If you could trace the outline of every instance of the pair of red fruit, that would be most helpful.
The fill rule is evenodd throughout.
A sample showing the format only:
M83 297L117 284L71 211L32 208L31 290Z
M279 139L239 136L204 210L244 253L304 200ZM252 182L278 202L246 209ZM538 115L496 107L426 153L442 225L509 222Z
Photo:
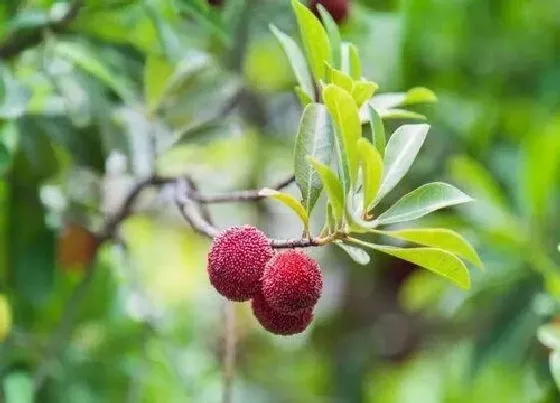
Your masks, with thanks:
M208 256L208 272L211 283L220 294L232 301L239 302L250 300L253 313L260 324L269 332L280 335L289 335L303 332L313 320L313 309L321 295L323 280L318 263L299 250L289 249L275 253L271 246L270 241L262 231L250 226L230 228L221 232L214 240Z

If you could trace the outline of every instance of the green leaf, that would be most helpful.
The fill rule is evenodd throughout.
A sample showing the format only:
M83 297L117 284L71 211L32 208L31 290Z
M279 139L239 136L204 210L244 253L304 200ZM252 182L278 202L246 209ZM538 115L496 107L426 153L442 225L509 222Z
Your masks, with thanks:
M549 364L551 372L557 388L560 389L560 352L558 351L554 351L550 354L549 359Z
M354 82L353 81L351 77L340 71L335 69L331 69L331 83L345 90L350 93L352 92Z
M413 220L423 216L434 211L450 206L473 201L472 198L451 185L439 182L426 184L421 186L404 196L383 213L376 220L377 224L387 224Z
M335 241L334 244L343 250L357 263L361 265L368 265L370 262L370 257L368 253L362 249L357 247L346 244L341 241Z
M308 96L306 92L299 86L297 86L293 88L299 100L301 105L305 108L308 104L313 103L313 99Z
M380 114L383 119L407 119L426 120L425 116L416 112L403 109L394 108L389 110L381 111Z
M298 45L291 37L277 29L274 25L270 24L270 29L277 39L283 48L289 61L301 91L306 94L308 98L312 100L315 99L313 82L307 66L305 58Z
M144 95L146 104L150 113L154 113L158 109L166 90L169 78L173 75L174 69L164 58L154 55L149 55L147 58L144 70Z
M331 47L332 53L332 61L334 68L340 68L341 64L341 38L338 26L334 20L329 12L325 9L323 5L317 3L317 8L321 17L322 21L327 33Z
M134 93L131 89L132 87L127 83L127 79L122 76L117 76L106 67L100 60L98 56L90 52L84 47L76 43L68 42L55 42L53 50L63 57L71 61L80 68L98 79L118 94L120 98L129 103L133 103L135 99Z
M413 263L450 280L461 288L470 289L470 275L464 263L458 258L449 252L435 248L402 248L378 245L354 239L350 240L364 247L383 252L390 255Z
M341 47L341 70L345 73L351 76L355 80L357 81L362 79L361 64L358 48L352 43L344 42Z
M377 149L365 138L360 138L358 142L358 147L360 155L363 179L363 206L364 212L368 212L373 204L381 183L381 179L383 174L383 161Z
M384 111L401 106L419 103L436 102L437 98L431 90L425 88L420 87L416 88L413 88L405 93L386 93L376 96L370 100L371 105L377 109L377 110Z
M315 15L304 5L297 0L292 0L292 6L294 10L300 31L302 40L307 57L314 79L318 82L324 79L325 68L324 63L326 62L330 64L332 62L331 55L331 48L327 34L321 23Z
M538 328L537 335L538 341L548 348L554 350L560 351L560 324L554 323L550 323L548 324L542 325Z
M378 88L378 84L374 82L368 81L355 81L352 88L351 93L359 109L368 99L369 99Z
M328 113L324 105L315 103L307 105L303 113L295 143L295 165L294 169L296 181L301 191L303 203L309 216L316 202L319 197L322 190L322 183L317 173L310 165L306 159L306 155L311 155L318 161L326 165L330 164L332 154L334 135Z
M479 268L483 269L483 265L475 249L471 246L469 242L456 232L448 229L417 228L415 229L407 229L392 231L379 231L391 237L417 243L424 246L439 248L454 254L472 263Z
M339 169L341 169L344 189L346 194L357 182L359 159L357 148L357 142L361 135L361 124L359 118L358 109L355 102L349 93L341 88L333 85L328 85L323 90L322 94L323 100L336 126L336 131L339 148Z
M34 398L33 383L31 377L27 373L19 371L17 372L13 372L9 374L4 378L3 385L5 400L6 403L34 403Z
M370 116L370 120L369 120L371 136L370 140L371 144L375 145L379 153L383 157L385 153L386 143L386 139L385 128L383 122L381 118L377 112L372 106L368 105L368 109Z
M428 103L432 103L437 102L437 98L434 92L426 88L422 87L417 87L411 89L407 91L405 100L404 101L405 104Z
M291 195L286 193L271 189L265 188L260 191L258 195L265 197L269 197L275 200L279 201L283 203L290 208L299 216L303 223L306 233L308 230L309 219L306 211L303 205L296 199Z
M381 200L387 193L393 189L408 171L415 159L425 139L430 125L422 124L416 125L404 125L399 127L394 133L389 140L386 148L384 161L385 171L383 181L378 196L377 201Z
M326 165L310 156L306 157L306 159L313 167L319 175L328 195L329 202L332 207L334 217L337 225L341 224L344 214L344 193L342 185L334 172Z

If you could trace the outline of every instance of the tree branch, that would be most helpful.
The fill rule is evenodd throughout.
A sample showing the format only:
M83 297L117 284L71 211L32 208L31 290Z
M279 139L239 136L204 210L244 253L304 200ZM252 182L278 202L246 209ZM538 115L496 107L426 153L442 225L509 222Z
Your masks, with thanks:
M43 38L43 31L48 30L57 33L63 32L72 21L77 18L80 10L83 6L85 0L73 0L70 4L66 13L59 19L46 22L44 25L36 27L26 32L16 31L8 35L6 39L0 44L0 60L7 60L40 43Z

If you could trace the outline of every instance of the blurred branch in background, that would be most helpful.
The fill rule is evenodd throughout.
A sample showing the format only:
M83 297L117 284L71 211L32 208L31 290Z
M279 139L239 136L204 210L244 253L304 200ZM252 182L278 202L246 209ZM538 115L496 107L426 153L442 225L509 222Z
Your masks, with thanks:
M44 31L51 31L55 33L60 33L65 31L70 23L79 15L80 10L84 4L84 0L74 0L69 4L65 13L58 18L51 19L42 25L34 27L29 30L17 30L9 34L0 44L0 60L6 60L11 58L40 43L43 39Z

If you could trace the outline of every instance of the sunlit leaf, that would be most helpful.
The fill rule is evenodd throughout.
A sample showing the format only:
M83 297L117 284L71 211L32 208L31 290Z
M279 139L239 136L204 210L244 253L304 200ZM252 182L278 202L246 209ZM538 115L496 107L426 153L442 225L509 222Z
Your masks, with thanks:
M330 13L326 10L322 4L317 4L317 9L319 12L322 21L328 35L331 47L332 53L332 59L333 67L338 69L341 65L341 38L338 26L332 17Z
M389 236L426 246L442 249L452 253L472 263L479 268L483 267L482 263L475 249L471 246L469 242L456 232L451 230L438 228L415 228L413 229L407 229L391 231L383 231L382 233Z
M466 267L462 261L454 255L446 251L435 248L403 248L379 245L353 239L352 242L367 248L379 251L401 259L406 260L448 279L460 287L466 289L470 289L470 275Z
M359 138L358 145L362 169L363 181L363 206L364 212L370 211L369 210L374 201L380 186L383 173L383 161L377 149L365 138Z
M354 44L346 42L343 42L341 48L341 70L357 81L362 79L361 64L358 48Z
M300 31L303 44L314 79L318 82L324 78L325 67L323 63L332 63L331 52L331 48L328 36L319 19L304 5L297 0L292 0L292 6L294 10Z
M393 108L395 109L383 110L379 113L383 119L407 119L426 120L425 116L416 112L403 109Z
M260 196L268 197L281 202L290 208L299 216L302 221L304 225L304 228L307 232L309 218L305 209L303 205L296 199L292 195L272 189L264 188L259 193Z
M378 86L376 83L369 81L355 81L351 90L352 96L356 102L357 106L360 107L369 99L378 88Z
M418 103L426 103L435 102L437 99L434 93L429 89L418 87L402 93L385 93L376 96L370 100L370 104L377 109L383 111L399 107L400 106L408 105Z
M299 100L301 105L305 108L308 104L313 103L313 99L309 97L305 91L299 86L295 86L294 90Z
M323 89L322 98L335 124L338 143L340 146L339 160L341 169L343 173L343 185L346 193L357 182L357 178L359 158L357 150L357 142L361 135L361 125L358 113L358 109L355 102L349 93L341 88L333 85L328 85Z
M421 217L434 211L447 207L472 201L472 198L451 185L439 182L426 184L421 186L404 196L378 217L376 221L379 224L387 224L413 220Z
M329 202L332 207L334 217L337 225L339 225L342 221L344 213L344 194L342 185L334 172L327 166L310 156L305 159L307 159L319 175L327 193Z
M393 189L408 171L415 159L425 139L429 129L429 125L422 124L416 125L404 125L399 127L390 138L386 147L384 161L385 171L383 181L378 195L377 200L381 200L387 193Z
M322 183L318 174L310 165L306 158L307 155L313 156L316 160L326 165L330 164L332 155L334 136L332 125L326 108L321 104L314 103L307 105L304 111L300 123L295 145L295 161L294 170L296 181L302 194L303 203L308 214L310 215L316 202L320 195L322 188Z
M370 262L370 257L368 253L364 250L358 247L346 244L341 241L335 241L334 244L343 250L357 263L361 265L368 265Z
M352 92L353 85L353 81L351 77L340 71L332 68L331 73L331 83L345 90L350 93Z
M291 37L277 29L274 25L270 24L270 29L281 45L288 58L294 74L301 90L311 100L315 99L314 92L313 82L307 66L305 58L298 45Z

